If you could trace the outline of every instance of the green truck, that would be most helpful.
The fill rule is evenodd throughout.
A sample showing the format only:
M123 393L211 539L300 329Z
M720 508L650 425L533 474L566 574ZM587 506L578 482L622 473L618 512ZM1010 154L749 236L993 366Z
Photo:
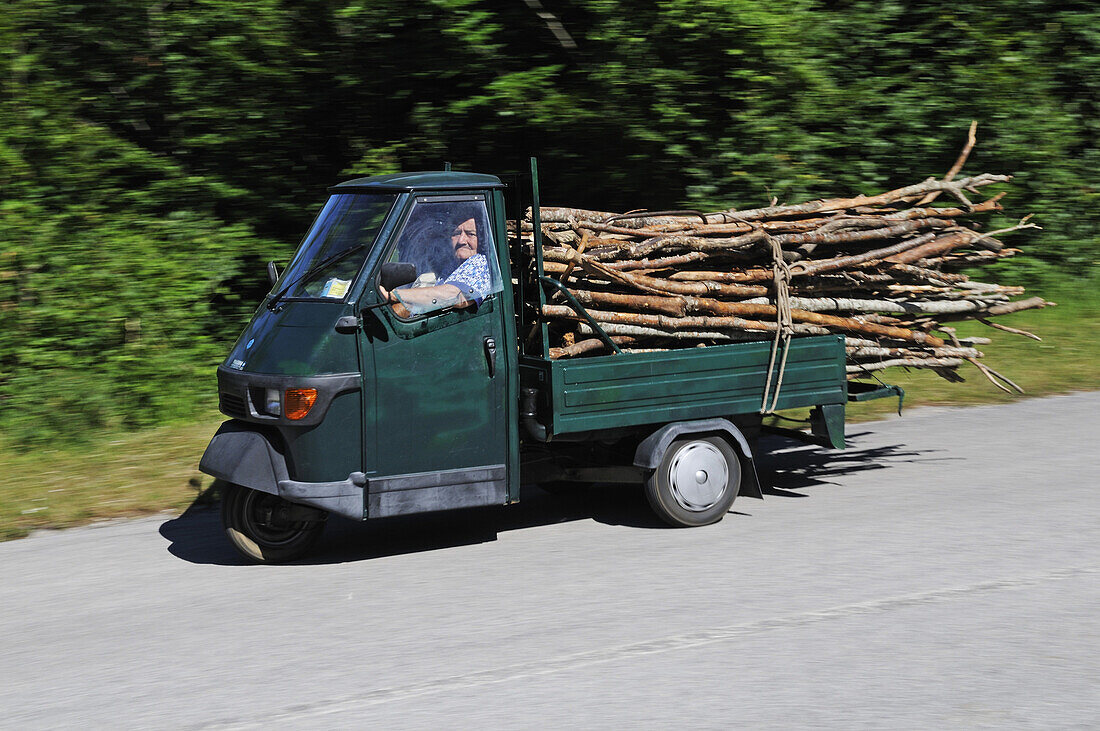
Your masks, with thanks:
M751 441L760 428L763 394L778 387L770 342L753 342L649 353L622 353L560 283L544 274L541 247L524 246L507 228L505 185L495 176L446 170L360 178L336 185L282 276L269 264L273 287L217 372L220 409L227 417L203 454L199 469L222 482L222 519L231 544L251 561L278 562L300 557L313 546L330 512L358 520L445 510L516 503L523 484L575 481L638 483L659 517L674 526L697 526L720 520L738 495L761 497ZM856 386L846 380L844 337L833 335L792 338L775 409L810 408L812 429L792 435L842 448L845 402L900 393L897 389ZM608 343L608 355L552 360L540 307L552 299L566 302ZM532 161L531 209L538 229L538 178ZM514 212L526 207L510 197Z

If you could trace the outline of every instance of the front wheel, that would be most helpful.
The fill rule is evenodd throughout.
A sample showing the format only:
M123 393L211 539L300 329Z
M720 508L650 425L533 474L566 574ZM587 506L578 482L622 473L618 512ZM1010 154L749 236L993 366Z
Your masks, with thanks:
M741 463L734 449L723 438L712 436L692 436L676 440L669 446L656 470L646 479L646 495L655 513L666 522L677 527L689 527L705 525L719 521L729 509L738 494L741 480Z
M324 526L324 512L291 503L275 495L228 483L222 490L222 522L227 535L235 549L245 557L258 563L279 563L300 558L314 545Z

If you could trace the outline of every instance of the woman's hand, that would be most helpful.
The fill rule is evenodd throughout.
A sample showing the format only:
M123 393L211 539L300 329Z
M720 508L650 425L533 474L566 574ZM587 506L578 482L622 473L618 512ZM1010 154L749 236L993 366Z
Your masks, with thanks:
M380 285L378 289L383 298L383 301L391 303L391 309L399 318L406 319L412 317L410 310L404 305L395 292L390 291Z

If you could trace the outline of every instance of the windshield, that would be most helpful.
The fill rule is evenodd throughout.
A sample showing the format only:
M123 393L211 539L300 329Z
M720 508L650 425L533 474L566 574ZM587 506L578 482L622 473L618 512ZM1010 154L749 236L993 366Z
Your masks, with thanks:
M280 294L280 298L344 299L395 199L395 194L350 193L331 195L304 239L295 256L273 291Z

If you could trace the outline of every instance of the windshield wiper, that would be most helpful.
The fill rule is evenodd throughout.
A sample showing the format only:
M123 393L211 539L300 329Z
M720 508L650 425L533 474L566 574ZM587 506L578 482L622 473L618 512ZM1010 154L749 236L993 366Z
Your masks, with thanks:
M292 287L320 271L341 261L353 254L366 248L368 244L358 244L342 251L336 253L328 257L317 264L311 267L305 272L290 282L271 298L267 305L268 309L274 311L276 306L281 299Z

